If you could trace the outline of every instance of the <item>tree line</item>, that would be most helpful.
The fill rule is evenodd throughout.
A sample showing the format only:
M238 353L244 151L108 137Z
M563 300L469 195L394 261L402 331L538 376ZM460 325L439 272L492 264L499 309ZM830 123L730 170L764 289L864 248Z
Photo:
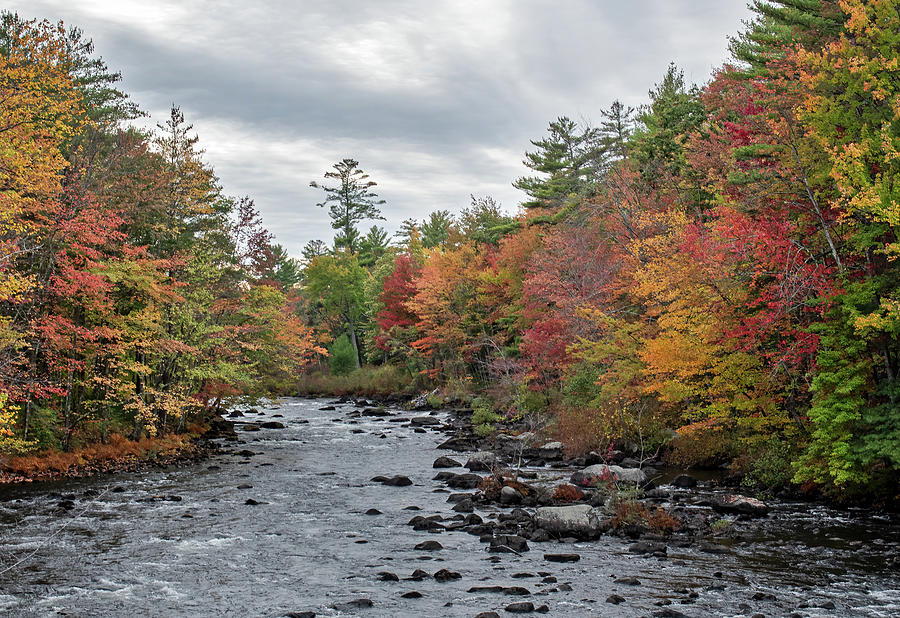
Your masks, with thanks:
M402 372L419 387L442 386L447 393L475 393L479 421L540 415L570 448L586 450L627 442L665 451L670 461L686 465L727 465L753 487L799 486L840 495L896 499L900 466L898 227L900 223L900 78L900 18L897 0L755 0L752 19L730 42L731 59L702 87L690 85L673 64L637 110L614 101L596 127L556 118L523 161L534 173L513 183L529 196L518 215L507 215L490 197L478 197L458 216L438 210L424 220L406 220L393 244L376 225L363 237L356 224L381 217L373 184L350 158L325 176L338 184L324 189L337 235L333 249L318 240L305 248L301 286L306 324L332 341L332 370L345 373L365 362Z
M0 38L0 449L4 454L72 448L118 436L166 435L241 398L296 391L309 376L376 376L400 390L442 389L445 395L472 398L480 431L506 419L537 419L575 451L633 443L683 465L725 465L754 487L798 486L844 497L897 498L900 443L898 396L900 165L900 17L897 0L753 0L754 16L730 42L731 57L704 86L690 85L672 64L637 109L613 101L594 127L559 116L524 157L531 174L513 182L528 196L517 215L508 214L489 196L476 196L459 215L442 209L404 222L393 239L375 223L383 218L375 183L352 157L341 160L315 182L336 234L332 243L313 241L293 260L265 229L251 200L228 196L203 158L193 129L176 106L155 131L139 131L128 122L142 115L80 30L2 13Z
M251 200L225 195L212 168L203 161L197 137L177 106L155 131L137 131L129 122L144 114L118 87L120 75L110 71L80 30L49 22L29 21L6 11L0 15L0 377L0 454L13 455L48 449L70 450L118 435L136 439L184 431L190 424L239 396L257 396L277 390L321 349L296 312L292 287L297 281L298 264L273 242Z

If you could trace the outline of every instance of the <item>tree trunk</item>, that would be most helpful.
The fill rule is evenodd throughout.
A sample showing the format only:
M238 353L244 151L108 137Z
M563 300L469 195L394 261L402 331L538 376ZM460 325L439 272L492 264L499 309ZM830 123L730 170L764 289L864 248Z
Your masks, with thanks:
M357 370L361 367L360 356L360 352L356 335L355 328L351 324L350 332L350 336L355 352L355 366Z

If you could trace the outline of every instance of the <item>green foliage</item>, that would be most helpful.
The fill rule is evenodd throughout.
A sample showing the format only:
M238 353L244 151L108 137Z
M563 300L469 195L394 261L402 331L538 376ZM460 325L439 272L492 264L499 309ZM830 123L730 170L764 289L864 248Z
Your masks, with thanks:
M713 534L727 534L733 527L733 521L726 518L722 518L715 521L710 524L710 529Z
M318 183L314 181L310 182L311 187L322 189L326 196L318 206L323 207L328 206L333 228L339 232L335 239L335 249L345 248L352 253L356 253L359 248L359 233L357 226L358 222L368 219L383 219L379 207L386 202L378 198L372 189L377 184L359 167L359 163L351 158L346 158L333 165L333 171L329 171L324 174L325 178L337 183L331 185Z
M450 231L454 224L454 219L450 212L445 210L438 210L430 213L428 218L423 222L421 227L422 245L426 248L433 248L441 246L447 241L450 235Z
M760 490L769 495L789 485L793 475L792 462L796 454L796 449L791 447L788 443L777 439L770 439L766 444L759 447L749 454L749 462L742 481L743 486L752 489Z
M489 400L482 398L477 398L473 403L473 412L471 421L474 427L475 433L484 438L494 432L494 423L501 421L503 417L494 412L493 405Z
M566 406L574 408L588 408L600 393L600 388L597 383L600 375L600 368L590 363L582 362L577 365L565 379L562 390L563 402Z
M527 208L554 207L562 205L563 201L571 195L587 195L602 163L602 149L599 143L599 131L588 126L580 127L567 117L560 117L549 124L547 137L530 141L538 150L526 153L524 163L527 167L545 176L521 177L512 184L533 198L523 204Z
M356 351L346 334L342 334L333 342L329 348L329 365L333 374L338 376L347 375L356 368Z
M390 365L381 365L376 367L366 366L345 375L338 376L327 372L313 372L301 375L297 380L293 392L298 395L329 396L351 396L377 398L400 394L411 395L419 390L420 386L409 374L398 367Z
M641 108L637 119L639 124L629 143L629 153L637 162L644 178L652 182L668 177L676 177L688 169L684 148L685 139L704 120L704 108L700 98L700 90L694 86L688 87L684 80L684 73L672 63L662 79L649 93L651 103Z

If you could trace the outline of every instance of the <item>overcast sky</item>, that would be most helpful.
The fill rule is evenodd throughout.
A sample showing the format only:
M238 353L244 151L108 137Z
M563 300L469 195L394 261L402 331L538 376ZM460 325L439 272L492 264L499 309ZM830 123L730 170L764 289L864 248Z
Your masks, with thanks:
M172 102L180 105L229 195L252 197L277 240L296 256L310 238L333 239L326 210L316 207L321 192L307 186L340 159L352 156L377 184L389 232L409 217L421 218L437 208L457 212L469 204L469 195L491 195L512 212L525 197L510 182L528 172L521 162L530 140L542 137L549 122L561 115L597 123L603 110L616 98L635 106L645 102L649 88L661 78L670 60L677 63L691 82L704 83L727 56L727 37L736 33L749 15L745 0L447 0L441 1L239 0L13 0L5 6L25 17L59 19L82 28L112 69L122 71L124 88L155 121L164 119Z

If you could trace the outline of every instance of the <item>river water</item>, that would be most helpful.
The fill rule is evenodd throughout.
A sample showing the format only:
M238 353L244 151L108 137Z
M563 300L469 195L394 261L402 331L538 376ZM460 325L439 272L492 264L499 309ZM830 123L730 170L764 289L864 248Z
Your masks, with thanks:
M289 612L313 611L319 616L471 616L491 609L504 616L507 604L526 601L548 606L550 616L639 616L666 615L709 616L900 616L899 538L897 520L861 512L842 512L799 504L777 504L755 538L719 547L722 553L670 544L667 558L631 555L628 540L610 536L588 543L533 543L523 554L490 554L478 538L460 530L434 534L405 525L416 514L454 516L442 483L433 480L432 461L440 455L455 455L435 448L447 436L433 431L418 433L401 419L411 415L397 410L388 418L347 418L354 406L346 404L324 412L325 400L285 399L258 418L283 422L287 428L238 433L245 444L226 443L227 452L197 464L76 481L0 489L0 615L14 616L282 616ZM442 568L461 573L461 579L441 583L434 579L406 580L416 568L432 574ZM472 586L524 586L529 597L492 592L467 592ZM412 486L388 487L369 481L374 475L408 475ZM543 554L580 553L580 562L564 564L544 561ZM361 597L372 600L372 608L333 608ZM434 539L444 545L441 551L415 550L415 544ZM486 519L503 511L497 506L476 511ZM379 572L397 573L401 581L379 581ZM623 576L639 579L637 587L614 583ZM605 602L614 593L626 599L616 606ZM566 471L541 471L545 476L567 476ZM243 448L256 453L250 457L233 453ZM420 598L402 597L415 590Z

